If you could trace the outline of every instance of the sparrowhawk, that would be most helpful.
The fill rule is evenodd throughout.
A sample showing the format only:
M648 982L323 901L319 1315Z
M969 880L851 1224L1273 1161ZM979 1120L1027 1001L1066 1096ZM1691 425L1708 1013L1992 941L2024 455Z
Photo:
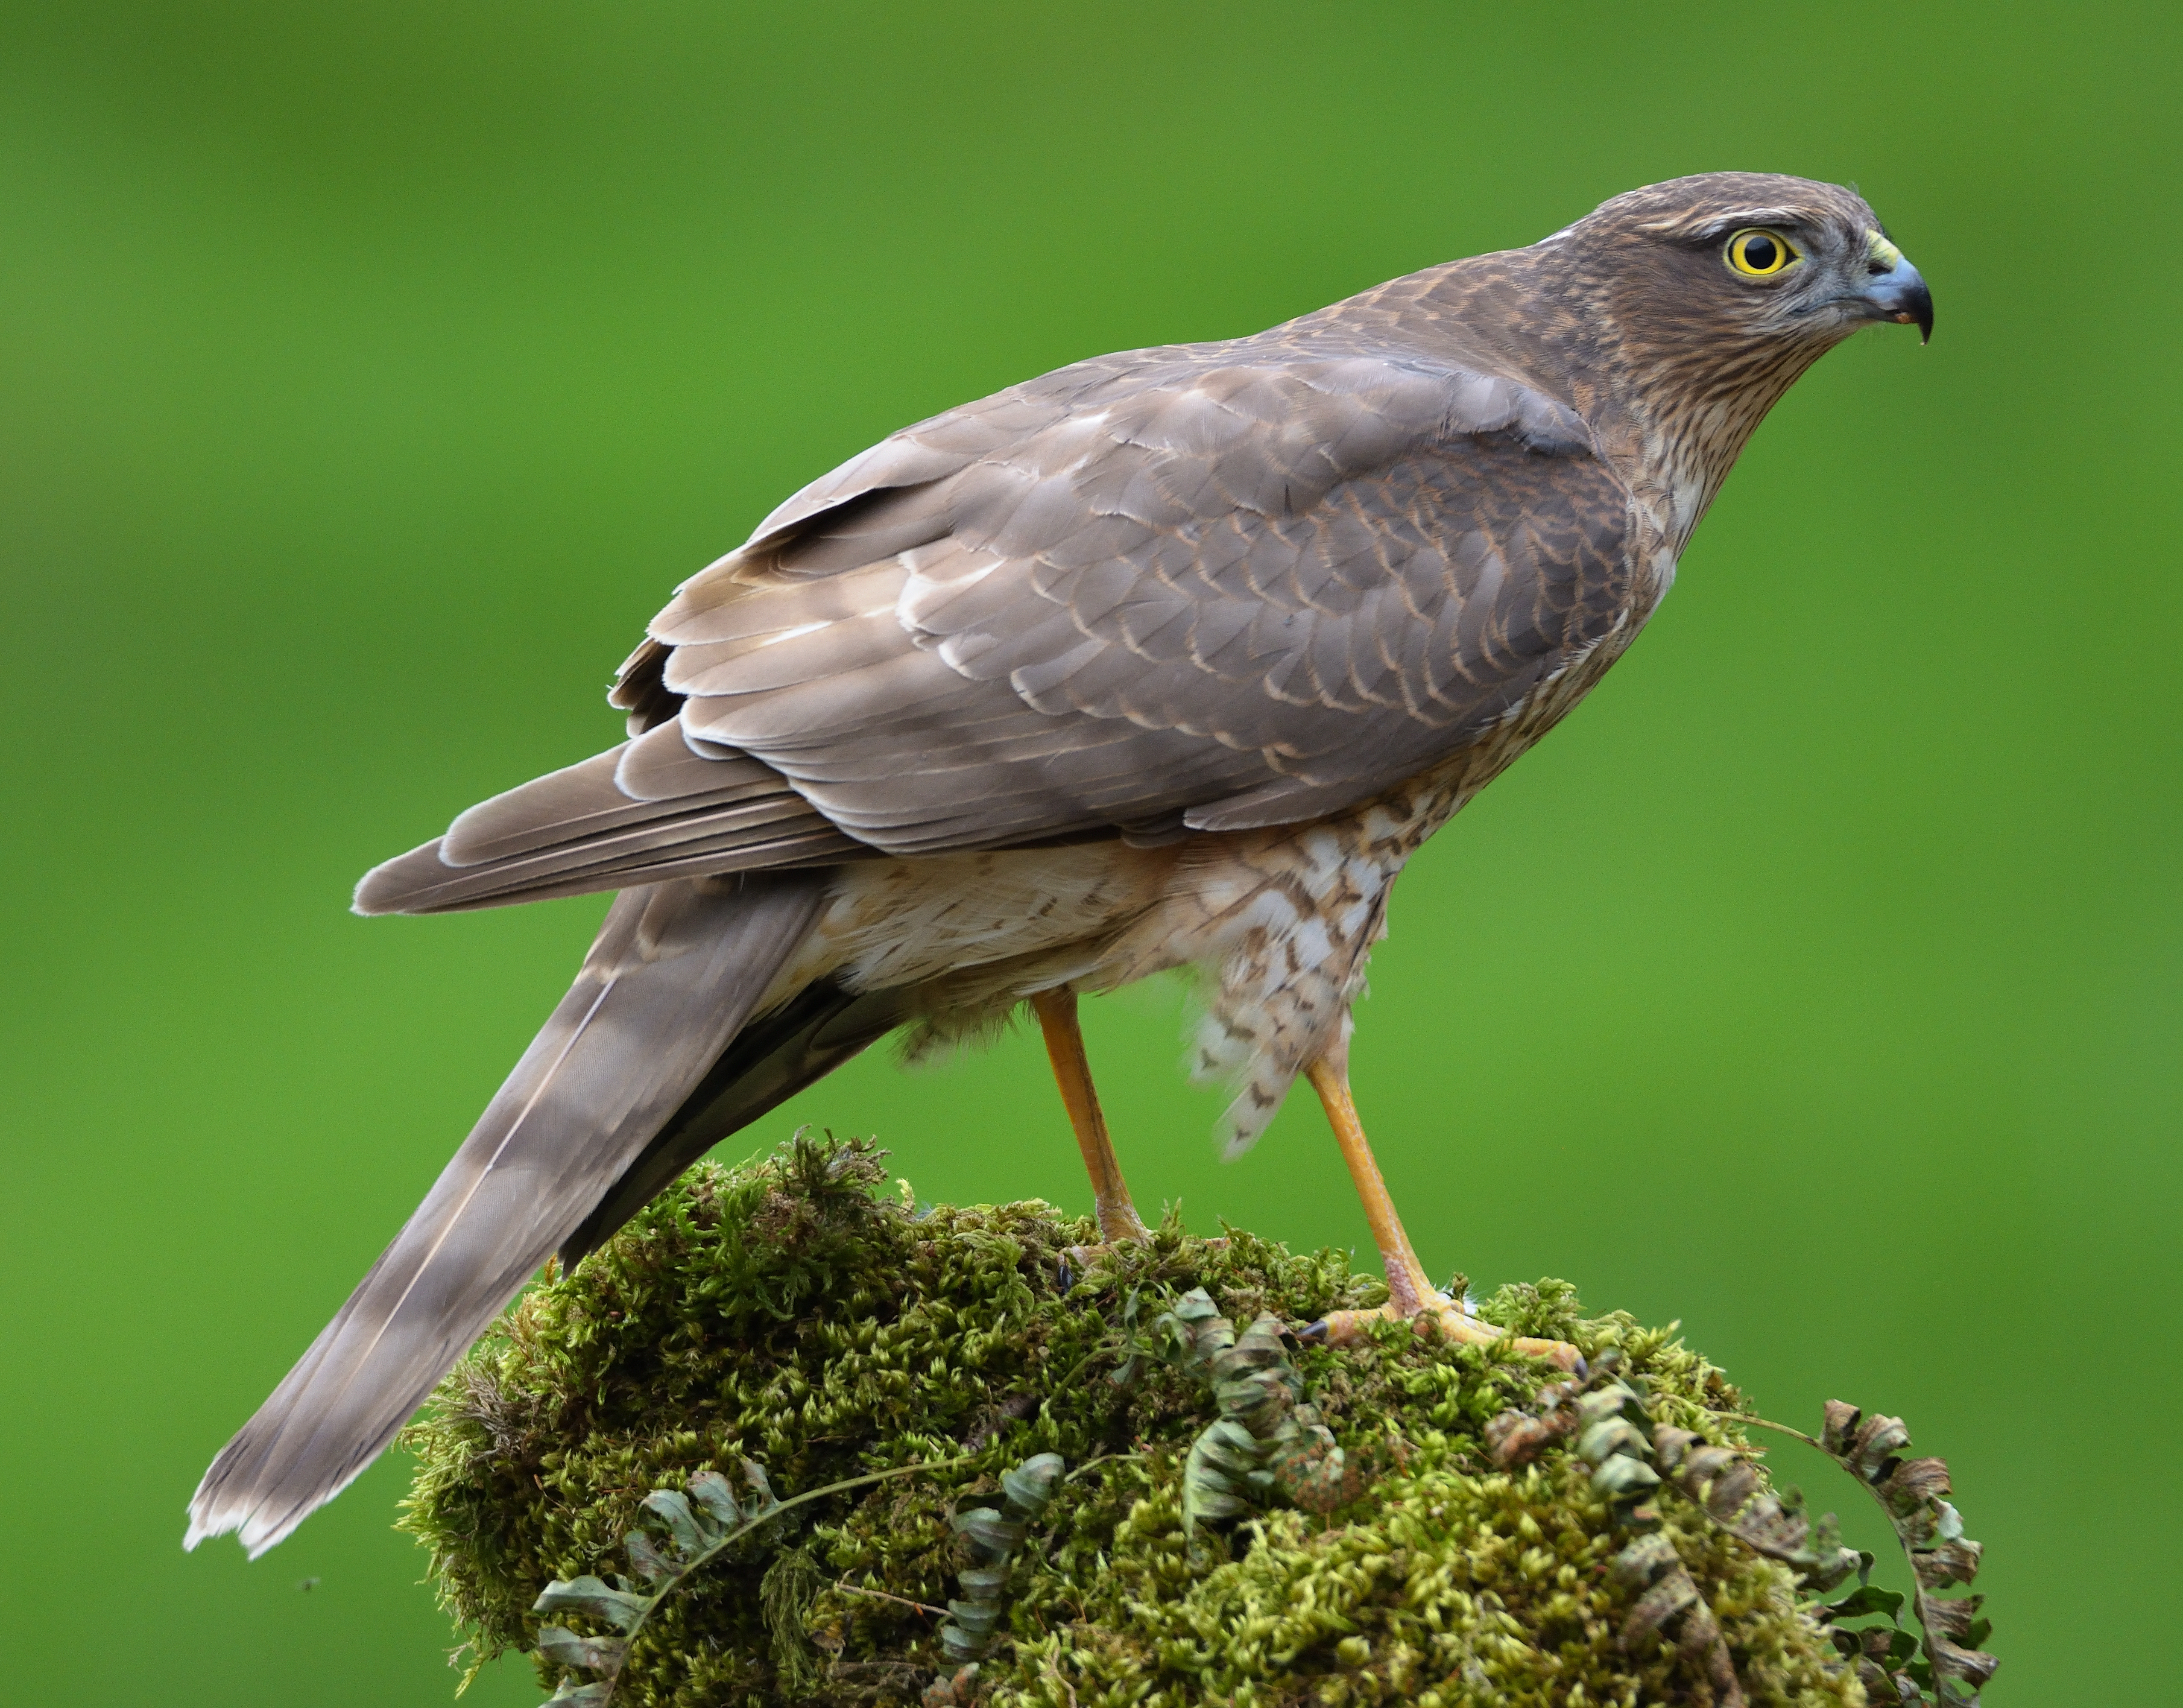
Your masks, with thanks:
M1931 324L1930 292L1858 194L1789 176L1713 173L1629 192L1530 247L1431 267L1255 336L1082 361L905 429L790 497L737 549L684 583L619 674L625 742L465 811L443 836L368 873L355 897L359 912L434 912L618 890L579 978L416 1212L324 1332L208 1471L192 1502L190 1540L232 1529L259 1553L358 1474L550 1253L574 1264L710 1146L887 1034L907 1030L914 1047L988 1033L1026 1003L1041 1023L1108 1242L1142 1237L1092 1087L1075 1001L1172 968L1193 971L1203 996L1193 1068L1237 1088L1223 1128L1231 1152L1252 1143L1302 1073L1324 1101L1386 1264L1391 1313L1464 1339L1497 1334L1432 1288L1406 1239L1351 1102L1346 1063L1351 1010L1395 879L1419 845L1577 702L1637 635L1739 451L1768 409L1818 356L1870 321Z

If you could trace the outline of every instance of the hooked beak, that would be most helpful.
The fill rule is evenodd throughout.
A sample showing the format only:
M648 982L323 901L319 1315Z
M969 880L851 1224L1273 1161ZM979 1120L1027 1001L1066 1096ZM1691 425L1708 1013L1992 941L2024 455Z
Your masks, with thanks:
M1921 343L1930 342L1934 320L1934 306L1930 291L1919 271L1896 251L1890 268L1874 277L1858 299L1875 319L1905 324L1914 324L1920 329Z

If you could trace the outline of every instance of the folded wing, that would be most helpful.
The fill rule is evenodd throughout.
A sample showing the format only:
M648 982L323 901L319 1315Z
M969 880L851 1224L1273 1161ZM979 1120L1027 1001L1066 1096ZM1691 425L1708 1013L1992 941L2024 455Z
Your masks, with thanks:
M1078 365L903 430L788 501L738 550L685 584L622 672L614 698L630 713L632 742L471 809L441 839L370 873L358 892L359 910L430 912L610 888L678 875L975 848L1117 831L1139 840L1309 818L1357 803L1474 741L1626 618L1626 496L1568 408L1506 376L1290 331L1232 343L1141 352Z

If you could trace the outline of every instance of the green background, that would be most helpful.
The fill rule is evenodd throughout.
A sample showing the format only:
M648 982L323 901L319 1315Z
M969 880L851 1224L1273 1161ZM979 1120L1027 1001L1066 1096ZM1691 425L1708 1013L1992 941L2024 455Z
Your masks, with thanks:
M435 920L355 920L350 882L478 798L619 739L600 690L664 596L792 489L903 422L1092 352L1247 332L1441 258L1530 241L1627 186L1725 166L1858 181L1936 290L1938 340L1868 332L1803 380L1749 449L1643 644L1566 725L1424 852L1399 890L1356 1050L1361 1102L1428 1266L1480 1282L1566 1275L1594 1306L1675 1318L1773 1414L1809 1424L1831 1395L1906 1415L1988 1545L2002 1701L2122 1700L2168 1672L2152 1617L2174 1594L2172 1269L2178 1072L2175 46L2170 11L2149 6L814 5L76 3L0 15L0 544L6 580L0 1242L0 1519L11 1566L6 1694L30 1701L350 1705L444 1700L446 1630L392 1521L405 1470L386 1461L264 1562L177 1545L193 1481L390 1237L561 989L601 908L597 900ZM1155 989L1091 1005L1093 1056L1137 1196L1308 1243L1369 1244L1317 1110L1300 1098L1240 1165L1214 1161L1215 1097L1182 1086L1177 999ZM1036 1040L1017 1034L987 1056L904 1077L876 1051L747 1136L769 1144L803 1120L879 1134L924 1197L1088 1199ZM536 1701L515 1661L469 1700ZM1826 1505L1855 1493L1784 1456Z

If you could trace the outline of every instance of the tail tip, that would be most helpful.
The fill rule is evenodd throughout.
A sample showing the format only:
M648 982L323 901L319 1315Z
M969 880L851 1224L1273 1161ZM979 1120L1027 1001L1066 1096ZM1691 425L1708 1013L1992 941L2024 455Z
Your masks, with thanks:
M216 1512L201 1491L189 1506L189 1522L181 1544L185 1551L194 1551L202 1542L237 1528L237 1520L234 1515Z
M266 1520L261 1514L215 1507L203 1500L192 1502L182 1545L186 1551L194 1551L201 1542L232 1532L249 1560L257 1561L294 1530L303 1514L280 1524Z
M440 857L444 838L435 840L376 866L358 879L352 895L351 912L366 918L429 910L430 893L454 874Z

